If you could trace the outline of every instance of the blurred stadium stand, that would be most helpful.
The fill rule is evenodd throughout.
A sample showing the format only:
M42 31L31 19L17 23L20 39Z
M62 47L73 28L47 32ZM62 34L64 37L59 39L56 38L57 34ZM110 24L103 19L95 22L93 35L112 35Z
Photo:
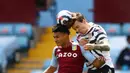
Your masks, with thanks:
M43 70L47 69L50 65L51 59L46 59L43 64L43 69L42 67Z
M106 31L108 35L121 35L121 28L120 24L115 24L111 23L109 24L105 24L105 28L104 28Z
M33 25L23 24L15 24L7 23L9 24L5 23L6 24L2 23L0 25L0 46L1 48L0 53L2 57L0 59L2 63L3 61L3 65L1 63L2 67L4 64L4 67L2 68L6 68L8 64L12 63L16 61L16 54L19 54L16 52L20 52L19 53L23 51L24 50L26 50L30 48L29 44L30 44L29 40L32 40L29 38L33 36L32 34L33 30L32 32L32 28L31 26Z
M130 35L130 23L124 23L124 25L122 27L122 31L123 35Z
M9 63L13 60L14 56L13 54L15 51L16 50L19 48L19 44L17 42L17 38L14 36L0 36L0 57L1 55L0 60L0 66L2 66L2 70L5 70L7 66L8 63ZM8 60L9 60L10 61L8 61Z
M1 22L0 27L0 34L1 36L5 35L10 36L8 35L13 35L13 25L7 24L2 24Z
M30 24L17 24L13 27L15 28L15 34L17 35L21 35L19 36L23 35L29 37L27 38L31 38L33 34L32 27L32 25Z
M95 23L101 25L105 30L108 35L113 35L114 36L118 35L122 35L121 32L122 29L120 24L118 23Z

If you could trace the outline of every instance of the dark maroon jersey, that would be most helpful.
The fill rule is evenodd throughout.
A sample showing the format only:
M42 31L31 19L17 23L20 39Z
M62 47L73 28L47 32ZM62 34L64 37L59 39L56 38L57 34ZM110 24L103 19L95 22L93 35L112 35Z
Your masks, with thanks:
M73 45L66 47L68 48L56 47L55 46L54 54L57 60L58 66L59 64L58 73L82 73L83 69L83 64L84 66L85 59L80 48L81 47L76 44L71 44Z

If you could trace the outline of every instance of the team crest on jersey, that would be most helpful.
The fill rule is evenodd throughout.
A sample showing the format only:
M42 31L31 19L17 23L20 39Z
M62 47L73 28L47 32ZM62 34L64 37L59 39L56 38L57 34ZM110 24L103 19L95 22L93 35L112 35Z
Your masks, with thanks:
M73 51L77 50L77 46L75 45L73 45L72 48Z

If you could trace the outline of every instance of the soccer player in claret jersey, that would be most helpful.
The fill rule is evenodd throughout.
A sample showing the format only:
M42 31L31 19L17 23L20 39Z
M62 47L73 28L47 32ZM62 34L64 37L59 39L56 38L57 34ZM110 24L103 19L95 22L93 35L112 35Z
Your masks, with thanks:
M57 46L54 47L53 54L50 66L42 73L54 73L58 68L58 73L82 73L83 71L83 67L85 60L87 63L87 65L89 65L93 67L94 69L94 65L96 62L100 62L102 61L97 59L89 52L88 51L86 55L86 51L78 45L78 43L71 42L69 38L69 35L70 33L67 27L63 25L56 25L58 26L54 26L52 30L53 32L54 41L56 42ZM104 59L102 62L104 63Z
M96 69L90 68L88 69L88 73L114 73L114 66L111 59L110 54L110 50L109 43L107 37L107 35L105 31L101 26L91 22L88 22L82 14L81 13L66 11L68 10L64 10L60 11L57 15L57 23L61 23L59 24L64 25L68 27L69 30L71 27L78 33L77 36L77 40L79 43L79 44L83 46L85 50L89 51L97 58L104 58L105 60L105 64L100 67L101 68Z

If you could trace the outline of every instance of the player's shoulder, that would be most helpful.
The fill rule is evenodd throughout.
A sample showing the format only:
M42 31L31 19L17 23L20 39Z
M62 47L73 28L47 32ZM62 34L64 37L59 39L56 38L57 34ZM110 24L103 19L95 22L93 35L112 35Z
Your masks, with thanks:
M100 29L101 26L98 24L90 22L90 23L94 29Z
M88 23L91 27L96 28L100 28L101 26L99 24L91 22Z
M59 48L59 46L55 46L53 49L54 51Z
M102 33L102 32L106 34L106 32L103 27L99 24L93 23L92 28L93 26L94 30L93 32ZM92 23L91 22L91 24L92 24Z
M72 43L71 41L72 45L78 46L77 45L79 46L79 43L77 42L72 41Z

